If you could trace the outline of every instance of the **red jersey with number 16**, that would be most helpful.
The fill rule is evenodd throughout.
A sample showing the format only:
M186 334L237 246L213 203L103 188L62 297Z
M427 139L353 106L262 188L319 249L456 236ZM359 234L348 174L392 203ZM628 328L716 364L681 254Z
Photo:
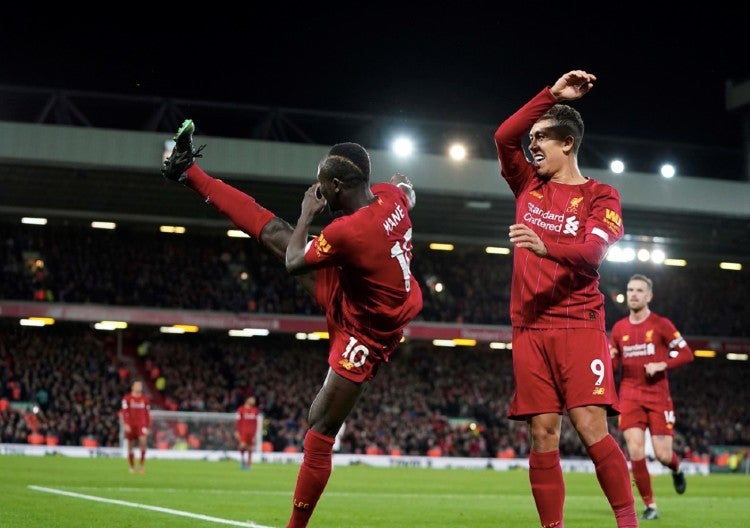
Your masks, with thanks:
M409 204L403 190L390 183L378 183L370 187L376 200L351 214L334 219L306 248L305 261L311 268L333 268L338 270L338 286L331 299L328 293L316 292L317 300L328 299L324 305L327 321L367 344L375 355L382 350L386 354L397 345L402 336L403 329L422 309L421 289L410 269L412 254L412 224L408 214Z

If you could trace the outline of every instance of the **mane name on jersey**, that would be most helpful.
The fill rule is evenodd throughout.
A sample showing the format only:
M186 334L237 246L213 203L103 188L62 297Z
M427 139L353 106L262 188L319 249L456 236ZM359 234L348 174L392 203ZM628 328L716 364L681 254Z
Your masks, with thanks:
M396 206L391 214L386 219L383 224L384 229L387 235L405 218L405 213L400 204L396 204Z

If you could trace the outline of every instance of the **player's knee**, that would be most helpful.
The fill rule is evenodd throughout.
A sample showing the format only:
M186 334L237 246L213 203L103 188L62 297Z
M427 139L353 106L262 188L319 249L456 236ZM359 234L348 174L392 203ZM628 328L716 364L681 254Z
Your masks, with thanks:
M533 445L535 450L548 451L546 450L554 449L559 445L560 435L556 428L552 427L536 426L531 429Z
M322 413L310 412L308 419L309 428L314 431L320 434L331 437L335 437L339 430L343 422L321 414Z
M274 217L262 229L260 235L260 242L269 250L278 255L285 255L286 251L293 228L286 222L278 217Z
M645 458L645 451L643 445L637 446L628 444L627 449L629 456L631 460L640 460Z
M654 454L657 460L659 460L662 464L667 465L671 463L672 457L672 451L670 450L658 449L654 449Z

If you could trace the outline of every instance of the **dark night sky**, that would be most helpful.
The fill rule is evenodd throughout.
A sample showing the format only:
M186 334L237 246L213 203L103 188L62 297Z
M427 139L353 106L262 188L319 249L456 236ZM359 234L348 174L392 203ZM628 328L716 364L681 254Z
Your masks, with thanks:
M100 4L88 20L66 3L64 8L5 6L0 29L0 84L196 99L469 122L495 125L544 86L572 68L584 68L600 77L595 89L575 105L582 113L590 133L740 148L740 116L724 110L725 81L750 79L750 48L746 28L750 7L742 1L732 8L703 3L700 10L688 11L684 2L626 2L612 3L560 2L428 3L426 7L408 7L409 3L317 2L298 7L295 2L254 2L240 9L197 1L197 8L171 1L149 9L129 4Z

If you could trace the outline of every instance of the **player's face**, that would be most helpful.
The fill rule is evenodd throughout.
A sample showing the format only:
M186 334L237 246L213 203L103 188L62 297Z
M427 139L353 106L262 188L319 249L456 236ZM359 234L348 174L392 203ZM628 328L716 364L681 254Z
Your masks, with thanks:
M132 386L132 390L133 394L137 395L141 394L142 390L142 383L140 382L134 382Z
M551 177L561 169L566 158L565 150L567 144L564 138L559 137L554 128L552 120L542 120L535 123L532 128L529 135L530 141L529 150L533 158L533 162L538 174L543 177Z
M641 280L631 280L627 286L627 299L629 310L638 311L646 308L652 297L652 293L647 283Z

